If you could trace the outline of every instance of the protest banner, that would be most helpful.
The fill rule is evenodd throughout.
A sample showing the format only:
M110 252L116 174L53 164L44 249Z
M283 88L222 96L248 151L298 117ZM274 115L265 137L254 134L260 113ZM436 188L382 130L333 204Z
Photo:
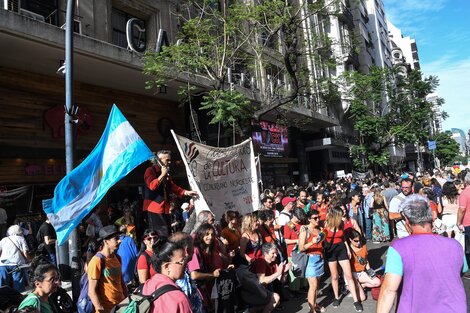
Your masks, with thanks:
M258 181L252 142L251 138L237 145L225 148L221 148L213 147L197 143L185 137L177 135L172 131L176 143L186 168L188 180L192 190L196 190L199 194L199 198L195 200L196 213L209 208L219 219L226 210L238 210L242 215L258 209L259 201Z

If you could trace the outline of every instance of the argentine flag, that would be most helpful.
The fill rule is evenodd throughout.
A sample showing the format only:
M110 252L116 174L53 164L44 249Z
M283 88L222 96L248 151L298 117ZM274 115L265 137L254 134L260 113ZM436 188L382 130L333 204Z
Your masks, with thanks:
M136 167L153 156L150 150L123 115L116 105L113 105L104 133L96 146L87 158L60 181L54 191L54 197L43 201L43 208L56 231L58 244L63 244L70 233L81 221L100 201L111 187Z

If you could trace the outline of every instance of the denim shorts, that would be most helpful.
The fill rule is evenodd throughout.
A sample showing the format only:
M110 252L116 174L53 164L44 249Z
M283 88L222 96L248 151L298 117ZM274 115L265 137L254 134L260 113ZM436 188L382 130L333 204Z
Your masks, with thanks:
M308 255L308 261L306 269L305 276L306 278L311 277L321 277L324 273L324 261L321 255L317 254L312 254Z

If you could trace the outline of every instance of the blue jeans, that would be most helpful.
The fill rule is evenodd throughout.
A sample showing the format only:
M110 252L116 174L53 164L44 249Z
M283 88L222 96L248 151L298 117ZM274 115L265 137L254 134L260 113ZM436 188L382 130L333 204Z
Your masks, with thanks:
M0 286L13 286L13 288L20 292L26 291L25 290L25 286L27 282L24 269L19 269L15 270L17 266L13 266L7 265L9 266L0 266ZM13 282L10 281L13 280Z

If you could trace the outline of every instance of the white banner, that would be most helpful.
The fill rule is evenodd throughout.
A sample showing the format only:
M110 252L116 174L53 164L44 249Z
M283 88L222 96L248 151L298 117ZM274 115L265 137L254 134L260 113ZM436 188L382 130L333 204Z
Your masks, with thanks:
M172 132L179 151L185 165L188 179L191 189L197 191L200 196L195 202L196 213L209 209L215 214L217 218L221 218L224 212L228 210L238 210L242 215L258 209L259 199L258 183L253 147L251 138L237 145L226 148L217 148L197 143L187 138L175 134L172 129Z

